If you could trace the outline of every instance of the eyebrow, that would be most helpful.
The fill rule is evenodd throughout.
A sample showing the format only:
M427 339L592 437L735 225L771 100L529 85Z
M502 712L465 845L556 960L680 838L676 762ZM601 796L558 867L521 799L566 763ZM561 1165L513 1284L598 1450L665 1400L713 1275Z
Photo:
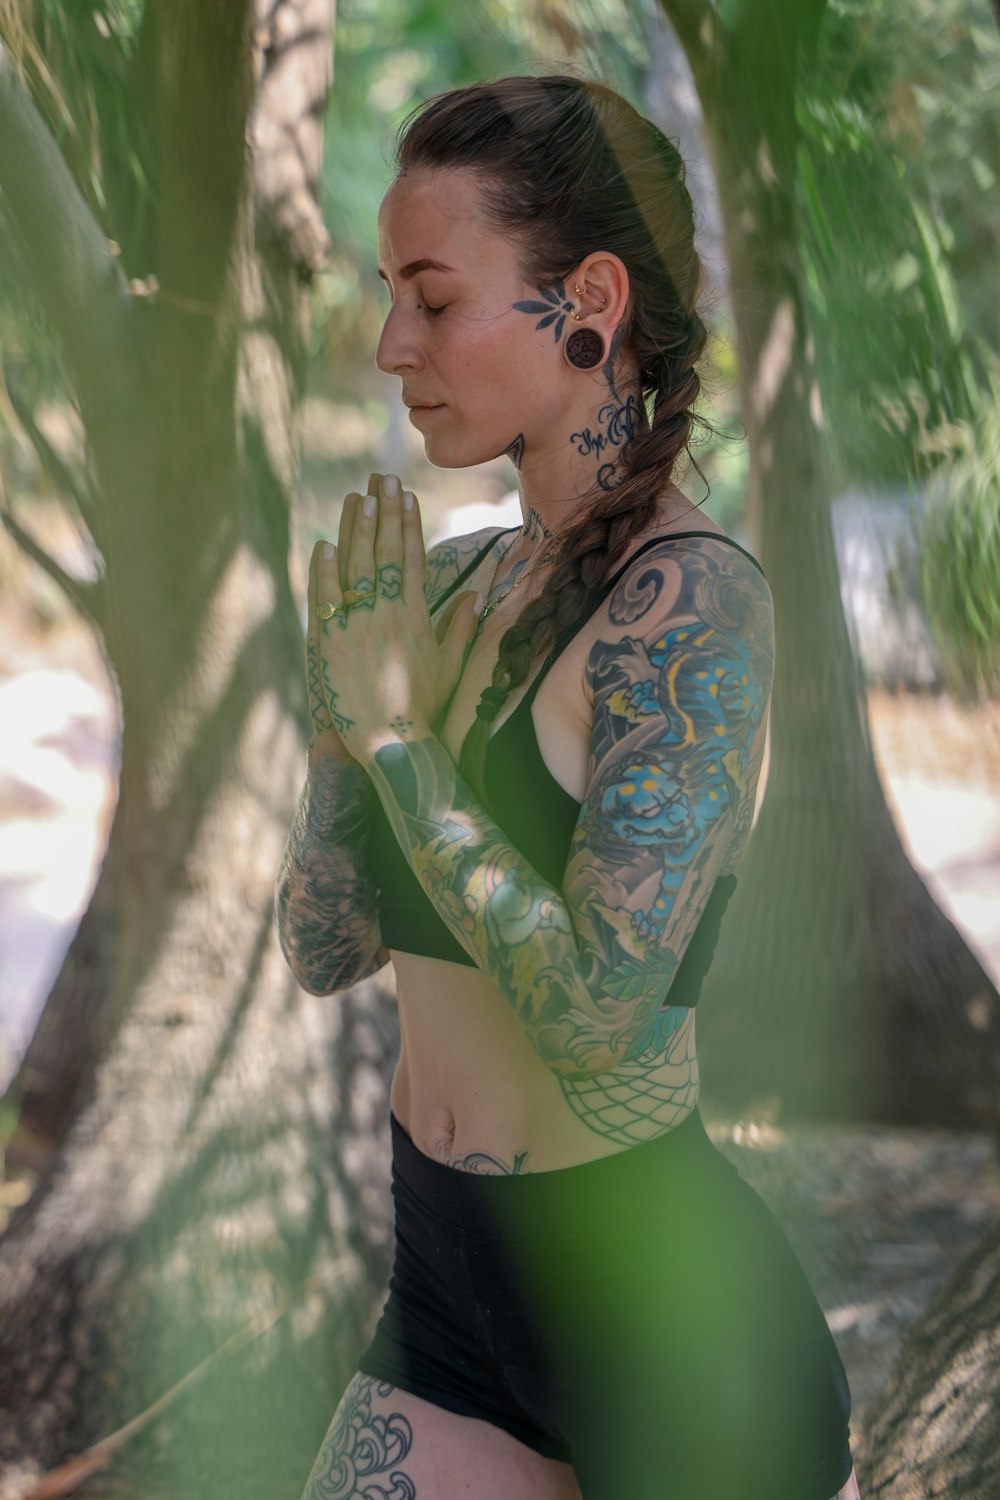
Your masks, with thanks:
M456 269L440 262L429 258L422 258L409 263L400 270L399 275L401 280L408 280L421 271L432 270L449 272ZM383 269L379 266L378 273L382 279L387 281L388 277Z

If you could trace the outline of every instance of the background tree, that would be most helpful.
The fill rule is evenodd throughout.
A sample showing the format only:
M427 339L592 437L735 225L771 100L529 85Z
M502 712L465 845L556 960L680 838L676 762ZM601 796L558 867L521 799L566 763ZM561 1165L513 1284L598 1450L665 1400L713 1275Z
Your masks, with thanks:
M769 1085L786 1108L862 1114L867 1117L996 1127L996 994L967 949L935 906L901 849L877 780L841 611L827 518L837 451L825 434L809 303L819 295L835 306L838 278L805 277L810 253L837 217L863 235L849 209L866 195L872 206L872 233L903 197L877 169L856 182L841 174L841 204L818 192L799 133L800 89L811 85L813 109L825 98L817 78L830 76L818 26L825 6L773 3L728 7L726 23L711 3L661 0L685 42L698 84L719 182L749 440L751 517L779 608L778 673L772 729L771 789L741 872L748 894L733 914L700 1037L708 1074L723 1065L722 1096L737 1103ZM939 1494L986 1500L997 1492L1000 1445L1000 1240L994 1231L966 1261L910 1332L884 1396L866 1416L866 1441L855 1459L865 1500L927 1500ZM913 194L918 246L908 286L924 320L902 317L903 334L888 331L885 315L851 320L872 366L855 388L870 392L892 355L913 360L912 383L897 382L884 394L904 410L894 428L925 454L912 439L954 418L977 418L977 391L988 363L963 335L941 248L942 226L929 221ZM825 366L858 352L830 327L823 343ZM842 412L851 402L851 383L828 379ZM803 161L813 216L797 211ZM769 1047L786 1038L771 1060L753 1033L759 1025ZM845 274L856 276L866 259L848 255ZM848 440L840 437L840 469L849 471ZM845 42L835 23L824 42L835 48ZM876 344L884 329L896 349Z
M891 1380L867 1416L864 1453L858 1456L859 1479L864 1500L928 1500L944 1494L957 1500L990 1500L1000 1491L1000 1233L995 1229L962 1264L908 1333Z
M335 239L331 256L315 205L332 20L325 0L199 12L186 2L37 4L20 15L5 5L0 133L19 147L0 158L0 248L16 293L1 310L10 391L53 481L89 522L102 563L93 589L67 579L9 513L17 537L98 621L120 686L125 722L122 793L101 880L18 1081L22 1149L45 1169L40 1189L0 1247L0 1407L1 1494L21 1492L31 1473L114 1427L198 1371L125 1446L106 1490L208 1494L234 1489L295 1495L351 1362L385 1264L385 1079L395 1040L389 1009L376 993L318 1003L296 992L273 948L269 888L301 771L299 633L285 566L298 408L312 351L311 381L373 410L369 356L379 318L371 239L386 135L408 105L436 88L567 54L643 103L656 7L613 0L459 8L432 0L340 0L338 77L322 202ZM753 469L752 529L787 623L770 809L726 939L720 992L704 1006L704 1063L723 1104L777 1096L785 1109L992 1120L995 1016L991 991L902 858L877 784L840 608L829 532L828 499L846 475L892 474L900 451L968 411L981 366L949 312L952 204L916 245L903 321L898 284L876 285L918 172L885 147L903 112L882 117L871 18L894 37L917 35L928 8L837 0L829 6L666 4L696 66L724 208L739 358L717 337L719 368L740 372ZM86 465L67 473L40 434L33 410L46 377L74 395L87 437ZM369 452L340 450L320 476L325 498L384 462L394 436L375 415ZM864 312L844 231L881 206L887 221L871 229ZM900 911L920 943L912 959L872 954ZM991 158L988 111L970 106L962 162ZM923 1088L939 1016L943 1080ZM888 1072L859 1076L865 1046ZM843 335L846 306L867 341ZM913 359L897 424L903 356ZM739 469L722 498L738 505ZM901 1026L915 1046L892 1051Z
M749 522L775 596L778 632L768 788L699 1021L708 1096L732 1108L772 1098L784 1113L988 1127L996 1125L999 1021L996 992L981 966L931 897L902 848L875 771L855 660L844 621L830 520L831 462L807 287L800 194L800 101L815 79L826 0L773 0L717 6L710 0L661 0L691 61L719 189L749 452Z
M131 1430L113 1481L122 1494L297 1493L362 1337L387 1247L384 1194L358 1205L386 1177L380 1142L393 1029L376 993L320 1001L297 992L278 952L272 924L272 886L303 768L301 635L287 574L289 499L295 471L295 422L309 344L308 286L325 265L329 240L317 207L323 113L332 67L333 0L117 3L82 0L75 6L4 7L0 76L0 242L5 273L46 331L87 440L84 471L55 475L85 518L101 561L97 582L75 583L49 564L97 626L120 693L123 725L120 795L99 885L52 993L19 1083L23 1128L42 1178L0 1245L0 1492L21 1494L35 1475L165 1399L155 1427ZM30 434L32 365L10 374ZM7 523L44 564L26 529L8 512Z

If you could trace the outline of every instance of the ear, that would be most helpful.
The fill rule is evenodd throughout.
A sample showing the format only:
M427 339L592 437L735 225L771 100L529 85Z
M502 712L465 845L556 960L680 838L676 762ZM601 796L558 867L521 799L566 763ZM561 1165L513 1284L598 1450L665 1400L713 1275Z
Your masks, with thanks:
M630 292L629 273L620 258L610 252L596 252L583 259L568 279L567 296L579 313L581 324L585 322L605 335L607 346L611 348L612 336L626 316Z

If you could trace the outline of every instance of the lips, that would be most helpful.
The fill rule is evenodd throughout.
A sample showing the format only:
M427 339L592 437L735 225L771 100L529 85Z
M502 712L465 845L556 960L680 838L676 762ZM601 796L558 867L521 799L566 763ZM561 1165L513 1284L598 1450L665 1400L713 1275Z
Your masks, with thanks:
M443 403L435 403L424 401L418 401L404 397L403 400L405 405L412 411L426 411L437 410Z

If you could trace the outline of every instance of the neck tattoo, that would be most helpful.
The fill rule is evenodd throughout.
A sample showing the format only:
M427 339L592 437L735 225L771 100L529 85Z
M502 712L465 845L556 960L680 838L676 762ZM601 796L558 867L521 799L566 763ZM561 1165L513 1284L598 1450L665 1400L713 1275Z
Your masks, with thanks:
M597 482L601 489L607 491L613 490L620 481L619 463L640 426L642 418L640 405L634 393L630 393L624 400L613 400L604 404L597 413L596 429L588 427L572 433L569 440L582 457L594 456L599 460L608 455L597 467Z
M502 452L499 456L505 456L509 458L516 469L520 470L523 462L525 446L525 441L523 433L519 433L516 437Z
M537 509L529 505L521 533L526 540L538 540L551 536L551 531L547 527Z
M506 557L522 538L541 540L552 535L535 509L530 506L524 529L501 552L484 596L485 603L476 628L476 635L486 618L506 600L520 585L536 566L540 568L558 560L558 548L552 547L539 557L536 553L515 563L503 584L498 587L497 578Z

